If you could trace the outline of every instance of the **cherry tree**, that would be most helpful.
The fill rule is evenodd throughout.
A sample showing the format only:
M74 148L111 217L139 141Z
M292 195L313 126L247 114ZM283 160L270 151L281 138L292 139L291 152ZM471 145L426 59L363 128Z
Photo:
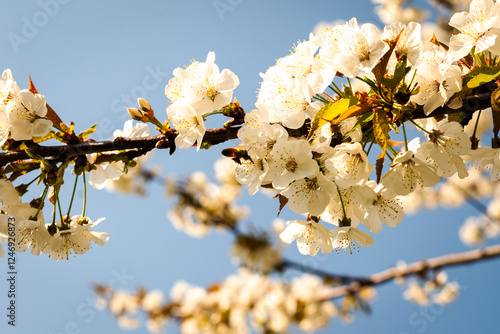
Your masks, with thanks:
M463 2L437 1L435 6L447 6L448 20L440 25L421 26L425 11L398 1L377 1L376 11L385 27L359 22L356 18L320 27L260 75L263 79L254 105L245 106L238 103L236 88L241 84L236 72L218 67L215 52L209 52L205 59L174 69L165 90L165 106L153 106L143 97L127 108L131 119L113 133L113 140L97 141L91 138L99 124L77 134L75 125L56 112L30 78L28 87L20 87L10 70L5 70L0 80L0 181L0 255L7 258L20 251L70 262L73 256L83 256L95 244L104 247L110 238L100 217L87 217L87 187L142 195L148 182L159 181L174 204L167 217L176 228L194 237L203 237L213 230L225 231L235 237L231 252L242 267L236 273L206 288L180 282L173 287L168 299L158 290L117 291L105 284L95 284L98 305L112 312L121 328L139 328L143 317L150 332L161 332L168 323L177 322L182 333L282 333L294 325L307 332L319 331L335 317L349 323L356 312L368 312L378 285L392 281L402 285L404 298L419 305L452 303L460 294L460 285L446 276L445 268L500 256L500 244L399 265L368 276L338 274L331 269L307 266L284 257L282 249L289 244L306 258L333 252L351 256L368 251L387 227L396 229L406 216L428 205L456 207L468 202L476 206L480 215L467 218L458 233L465 244L476 247L500 234L499 191L495 188L500 177L500 92L497 85L500 74L500 47L496 40L500 27L500 4L492 0L474 0L464 6ZM210 180L204 171L180 178L162 175L144 163L153 151L174 156L178 150L220 150L222 158L215 163L217 180ZM250 229L243 223L248 210L236 202L243 192L263 193L276 203L276 213L290 209L297 218L286 222L269 216L269 230ZM286 274L292 268L303 274L290 280ZM74 195L81 188L84 201L78 206ZM62 188L71 189L68 202L61 194ZM209 121L221 122L218 127L209 128ZM219 144L229 142L231 146L221 150Z

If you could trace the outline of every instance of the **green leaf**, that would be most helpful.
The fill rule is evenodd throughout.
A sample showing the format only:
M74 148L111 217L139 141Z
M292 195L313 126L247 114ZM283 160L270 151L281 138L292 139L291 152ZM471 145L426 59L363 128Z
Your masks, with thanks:
M407 59L405 55L396 65L396 66L393 78L382 78L380 82L390 89L393 90L397 87L409 71L411 69L410 67L406 67Z
M352 106L356 105L360 101L355 97L349 97L351 98L346 98L324 105L316 114L311 124L311 128L308 136L308 140L313 136L315 132L325 124L339 116L346 111Z
M351 117L364 115L364 114L368 113L371 109L371 108L368 104L364 104L360 103L350 107L344 112L336 119L336 123L341 122L341 121Z
M472 89L480 86L491 81L496 79L500 74L500 67L492 66L486 66L484 67L480 67L476 68L471 71L464 77L463 82L463 86L467 88Z
M354 129L359 126L361 126L361 127L366 124L371 122L373 120L374 114L375 113L367 113L363 115L358 119L358 120L353 128Z
M93 125L88 129L79 134L78 137L81 138L86 139L89 135L93 134L96 130L96 126L98 125L97 123Z

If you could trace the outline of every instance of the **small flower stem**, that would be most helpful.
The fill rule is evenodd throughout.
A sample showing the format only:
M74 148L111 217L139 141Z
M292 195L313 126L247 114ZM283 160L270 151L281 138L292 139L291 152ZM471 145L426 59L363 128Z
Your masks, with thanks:
M348 84L352 94L353 92L354 94L353 88L352 90L351 82L349 78L347 78Z
M219 114L223 114L224 113L220 110L217 110L203 114L203 120L206 120L206 117Z
M404 134L405 148L407 152L408 150L408 143L407 136L404 123L402 124L403 136Z
M341 193L339 188L337 185L337 189L338 193L342 208L343 212L343 218L346 219L347 219L345 208Z
M34 182L38 179L39 179L41 175L39 175L36 177L25 186L28 187Z
M373 140L372 143L371 141L367 151L366 152L367 156L368 156L374 143Z
M64 221L61 207L59 197L59 190L58 192L57 187L54 187L55 204L56 202L57 204L61 220L62 223Z
M82 217L85 217L86 205L86 197L87 193L86 184L86 179L85 172L83 172L83 176L84 192L83 206L82 213Z
M389 152L386 152L387 157L391 160L392 163L394 159L392 156L391 156Z
M147 116L150 122L156 126L160 129L164 131L166 130L163 125L154 115L152 116L148 114Z
M410 83L408 85L408 89L410 89L410 93L413 93L413 91L417 86L416 84L412 89L411 87L413 83L414 79L416 75L416 71L414 71L412 78L410 81Z
M345 97L343 93L337 85L332 81L332 85L336 88L335 89L330 86L331 89L338 95L343 98Z
M429 135L430 134L432 133L429 131L428 131L421 126L413 120L411 118L410 121L412 123L418 128L424 132Z
M387 147L392 154L394 154L395 157L396 155L397 157L398 153L391 145L387 144Z
M34 219L37 219L38 215L40 212L46 197L46 194L47 196L49 186L46 186L43 192L42 192L40 204L36 213L34 217Z
M69 217L73 202L75 193L76 192L76 188L79 175L76 175L75 180L74 186L70 202L68 209L67 214L66 216Z
M479 110L478 116L474 127L474 130L472 135L471 140L473 143L476 142L477 139L476 134L480 118L482 111L483 110Z
M53 216L52 221L52 225L56 226L55 225L56 213L56 203L54 202L53 214L52 214Z

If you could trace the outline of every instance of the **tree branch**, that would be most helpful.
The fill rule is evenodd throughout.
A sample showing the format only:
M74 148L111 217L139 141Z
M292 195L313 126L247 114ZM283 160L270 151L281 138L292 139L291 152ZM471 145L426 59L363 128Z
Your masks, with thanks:
M28 149L32 154L44 157L53 157L57 161L63 161L78 155L118 150L139 149L153 149L158 141L166 138L162 135L137 138L127 138L119 137L112 140L97 142L86 142L78 144L65 146L41 146L35 143L27 143ZM485 109L491 107L491 93L499 86L495 80L475 88L473 94L463 98L463 107L456 109L452 109L447 106L440 107L435 110L428 116L423 112L423 107L419 105L413 113L413 118L424 118L447 115L452 113L463 112L466 114L464 122L468 123L475 111ZM237 132L242 127L238 126L239 127L207 129L203 141L207 142L213 145L237 138ZM10 151L12 152L0 153L0 166L19 160L31 159L24 151ZM290 135L295 136L301 136L307 133L307 129L302 128L297 130L287 129Z
M488 259L492 259L500 256L500 244L492 246L481 249L477 249L460 253L449 254L425 260L415 262L402 267L393 267L378 273L372 275L368 279L354 282L334 288L324 298L329 299L338 298L357 291L364 286L369 286L378 285L389 282L396 278L419 273L432 269L462 265L472 262L482 261Z
M44 157L54 157L55 160L62 161L72 157L84 154L88 154L118 150L139 149L153 149L158 142L166 137L162 135L133 138L127 138L119 137L112 140L97 142L86 142L78 144L66 146L42 146L35 143L28 144L28 149L32 154ZM212 143L220 143L228 140L237 138L237 133L240 127L233 127L229 129L225 128L207 129L203 140ZM31 159L25 151L16 151L14 152L0 153L0 166L19 160Z
M462 107L456 109L452 109L447 106L439 107L427 116L423 110L423 106L419 106L413 113L413 118L417 119L420 118L426 118L430 117L443 116L449 114L460 112L465 112L466 114L467 123L472 118L472 114L476 111L484 109L491 107L491 94L498 86L497 81L492 81L475 88L473 94L465 97L462 99L463 103Z

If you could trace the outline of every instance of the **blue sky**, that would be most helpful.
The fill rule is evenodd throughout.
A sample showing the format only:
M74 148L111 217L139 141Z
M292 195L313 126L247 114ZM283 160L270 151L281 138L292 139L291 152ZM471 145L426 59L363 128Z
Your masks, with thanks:
M0 54L1 69L10 68L21 88L27 88L29 73L39 90L65 122L74 121L79 131L99 122L95 140L109 139L128 117L125 107L134 106L137 96L148 98L160 119L167 105L164 88L176 67L188 65L191 58L203 61L209 51L214 51L219 68L228 68L238 75L241 83L234 94L246 110L252 110L260 80L259 74L275 63L276 59L288 54L293 44L308 37L315 24L321 21L348 20L355 15L359 22L371 22L381 26L370 2L306 1L223 0L219 1L129 1L26 0L0 2L2 50ZM11 329L1 311L0 333L121 333L111 315L93 308L92 283L110 284L116 288L132 290L140 286L169 292L173 284L180 279L203 286L222 279L238 270L231 261L228 250L233 238L227 233L214 233L203 239L194 239L174 229L166 217L167 203L162 186L152 184L147 198L109 193L90 188L87 213L91 218L106 217L97 230L109 232L111 238L104 247L95 246L85 255L58 262L43 256L18 254L18 327ZM434 307L424 309L403 300L400 287L390 284L380 288L370 316L356 313L356 322L346 326L335 320L325 332L352 333L469 333L473 331L493 332L497 327L500 261L494 260L464 268L449 269L448 276L464 287L458 302L444 308ZM287 249L286 256L304 263L313 263L333 272L365 275L386 269L402 259L408 262L468 249L459 241L457 230L467 215L477 214L468 206L456 210L427 212L406 218L396 229L384 228L375 238L375 245L353 255L332 253L312 259L301 256L293 245ZM161 166L163 176L172 173L182 175L204 169L213 178L212 164L220 155L220 148L207 151L179 150L171 157L164 151L155 151L153 164ZM245 196L240 202L255 210L246 221L269 228L278 204L259 194L253 197ZM0 309L6 310L6 280L2 278L0 285ZM286 210L282 218L286 220L296 217ZM0 261L0 272L6 272L5 258ZM176 333L178 329L174 326L167 332ZM216 6L225 3L225 11ZM132 333L146 333L142 328Z

